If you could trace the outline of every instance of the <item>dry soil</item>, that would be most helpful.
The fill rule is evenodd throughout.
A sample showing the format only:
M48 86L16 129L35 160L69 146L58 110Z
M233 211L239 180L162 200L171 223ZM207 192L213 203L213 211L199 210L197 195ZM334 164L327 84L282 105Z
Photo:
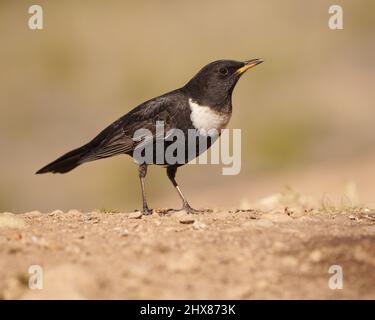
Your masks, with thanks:
M274 298L363 299L375 298L375 216L371 209L353 208L332 212L310 209L281 208L274 210L228 210L189 215L182 211L172 214L166 214L160 209L150 216L142 216L138 213L93 212L85 213L74 210L67 212L56 211L49 213L31 212L22 214L0 213L0 297L4 299L40 299L44 298L77 299L252 299ZM31 265L40 265L43 271L43 290L29 290L29 275L28 270ZM334 289L329 288L329 268L333 265L341 266L343 273L343 289Z

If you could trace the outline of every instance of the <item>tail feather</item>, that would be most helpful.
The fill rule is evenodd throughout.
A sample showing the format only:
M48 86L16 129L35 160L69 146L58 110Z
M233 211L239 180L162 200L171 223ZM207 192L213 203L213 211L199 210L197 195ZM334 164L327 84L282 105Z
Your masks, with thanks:
M86 162L85 159L89 153L88 145L86 145L71 151L60 157L54 161L37 171L36 174L41 174L50 172L55 173L66 173L72 170L83 163Z
M109 126L100 133L91 141L81 147L71 151L60 157L35 173L40 174L51 172L54 173L67 173L83 163L113 156L127 153L131 151L134 145L132 139L124 134L123 128L117 120L116 122Z

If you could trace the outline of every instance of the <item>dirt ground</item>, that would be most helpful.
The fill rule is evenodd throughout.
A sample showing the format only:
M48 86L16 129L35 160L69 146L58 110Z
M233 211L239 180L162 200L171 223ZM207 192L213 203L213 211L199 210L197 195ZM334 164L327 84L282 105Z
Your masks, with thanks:
M310 299L366 299L375 298L375 212L367 208L315 209L304 206L290 208L281 206L270 208L279 200L276 195L260 201L260 209L206 212L198 215L189 215L182 211L172 214L165 214L160 210L149 216L142 216L138 213L95 212L85 213L74 210L65 213L60 211L49 213L33 212L15 215L10 213L0 214L0 297L4 299L175 299ZM28 288L29 276L28 270L31 265L40 265L43 269L43 290L32 290ZM338 264L343 270L343 289L329 289L329 267Z

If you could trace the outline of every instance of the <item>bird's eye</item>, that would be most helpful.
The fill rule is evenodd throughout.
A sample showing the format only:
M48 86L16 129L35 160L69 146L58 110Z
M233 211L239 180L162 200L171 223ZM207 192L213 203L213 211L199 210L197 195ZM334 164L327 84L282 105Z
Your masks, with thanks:
M220 68L219 70L220 74L225 75L229 74L228 73L228 69L226 68Z

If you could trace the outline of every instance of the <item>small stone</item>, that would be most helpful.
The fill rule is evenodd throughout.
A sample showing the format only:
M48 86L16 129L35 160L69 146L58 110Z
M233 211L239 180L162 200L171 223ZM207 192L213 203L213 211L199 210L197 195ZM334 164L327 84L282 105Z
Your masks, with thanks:
M53 211L47 215L51 216L60 215L64 214L65 213L61 210L55 210Z
M178 221L182 224L192 224L196 221L195 220L189 217L185 217L183 218L182 218Z
M113 229L117 231L118 231L120 235L120 236L125 237L126 237L130 234L129 233L128 229L124 228L117 227Z
M154 208L153 211L157 214L162 214L160 215L167 213L168 209L164 208Z
M287 214L293 218L300 218L306 215L307 214L306 211L298 209L299 208L288 208L289 212L288 210L289 214Z
M141 219L143 215L142 212L138 211L134 212L133 212L128 215L128 218L131 219Z
M95 216L89 216L88 218L87 216L87 221L89 221L94 224L95 224L100 222L100 218L99 218Z
M122 231L121 234L122 237L128 237L129 235L129 231L126 229Z
M193 225L193 229L196 230L203 230L207 228L207 225L199 221L195 221Z
M37 217L42 215L43 214L39 211L33 211L25 213L25 216L30 217Z
M75 209L72 209L68 211L67 214L73 216L78 216L82 214L81 212Z
M356 217L353 215L349 215L349 219L352 220L356 220Z
M50 247L50 243L44 238L42 237L38 237L34 235L31 238L31 242L38 246L47 248Z

